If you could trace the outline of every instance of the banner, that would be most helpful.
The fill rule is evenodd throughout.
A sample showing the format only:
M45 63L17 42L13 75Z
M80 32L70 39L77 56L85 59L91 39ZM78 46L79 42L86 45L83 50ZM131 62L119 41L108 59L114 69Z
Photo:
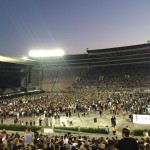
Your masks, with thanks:
M150 124L150 115L145 115L133 114L133 123L140 124Z

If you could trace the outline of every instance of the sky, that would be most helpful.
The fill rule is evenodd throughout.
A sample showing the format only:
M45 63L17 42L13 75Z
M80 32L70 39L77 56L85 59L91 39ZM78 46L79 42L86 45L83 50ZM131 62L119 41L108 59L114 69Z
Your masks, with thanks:
M55 49L60 48L69 54L81 54L85 53L87 48L91 50L96 49L124 46L140 44L146 43L150 38L150 0L0 0L0 55L9 56L16 56L18 57L27 56L29 51L33 49Z

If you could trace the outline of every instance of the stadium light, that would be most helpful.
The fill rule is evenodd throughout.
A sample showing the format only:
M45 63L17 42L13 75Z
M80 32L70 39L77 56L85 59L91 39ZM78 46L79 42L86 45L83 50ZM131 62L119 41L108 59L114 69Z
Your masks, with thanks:
M24 56L21 58L24 60L28 60L28 57Z
M48 57L59 56L63 56L64 55L64 51L61 49L57 49L55 50L32 50L29 52L29 56L32 57Z

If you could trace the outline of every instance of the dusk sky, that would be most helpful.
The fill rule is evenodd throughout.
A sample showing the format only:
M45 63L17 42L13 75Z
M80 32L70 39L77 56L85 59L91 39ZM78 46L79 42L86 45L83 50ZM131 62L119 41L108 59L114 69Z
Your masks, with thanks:
M150 0L0 0L0 55L21 57L27 55L29 50L34 49L49 49L62 48L70 54L80 54L86 52L86 48L91 49L109 48L112 47L140 44L146 43L147 40L150 40Z

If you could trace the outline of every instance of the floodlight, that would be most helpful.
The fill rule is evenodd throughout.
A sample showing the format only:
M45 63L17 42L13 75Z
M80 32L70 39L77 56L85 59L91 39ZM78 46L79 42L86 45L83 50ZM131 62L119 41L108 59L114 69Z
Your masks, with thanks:
M23 56L22 58L23 60L27 60L29 59L25 56Z
M61 49L57 49L55 50L32 50L29 52L29 56L32 57L48 57L59 56L63 56L64 55L64 51Z

